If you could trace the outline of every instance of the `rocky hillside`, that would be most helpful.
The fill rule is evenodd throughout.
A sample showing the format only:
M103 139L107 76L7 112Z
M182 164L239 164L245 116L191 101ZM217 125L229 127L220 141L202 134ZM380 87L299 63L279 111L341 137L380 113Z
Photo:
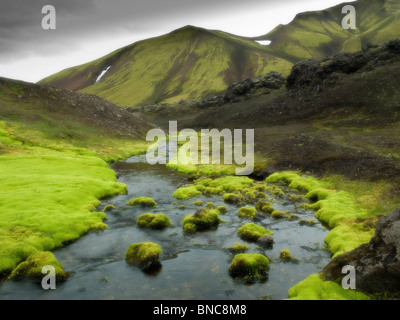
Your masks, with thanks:
M389 179L400 182L400 98L398 88L398 75L400 71L400 41L392 41L381 47L367 49L362 52L347 54L342 53L323 61L302 61L295 65L282 88L267 95L257 94L246 96L238 101L198 110L194 113L183 105L168 113L152 114L150 120L160 125L165 125L165 119L178 119L180 128L255 128L256 151L261 159L268 159L267 163L257 167L258 173L264 176L276 170L291 169L300 169L317 174L341 174L354 179Z

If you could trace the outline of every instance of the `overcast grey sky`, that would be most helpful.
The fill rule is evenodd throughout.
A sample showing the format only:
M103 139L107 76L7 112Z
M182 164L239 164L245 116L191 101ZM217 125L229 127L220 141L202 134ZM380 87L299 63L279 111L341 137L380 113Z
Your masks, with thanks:
M63 69L91 61L124 46L140 40L164 34L188 24L211 29L216 29L243 36L258 36L266 33L279 24L288 24L298 12L324 9L345 2L341 0L200 0L80 0L0 0L0 76L34 82ZM41 12L43 5L52 4L56 10L56 30L42 30L41 21L44 16Z

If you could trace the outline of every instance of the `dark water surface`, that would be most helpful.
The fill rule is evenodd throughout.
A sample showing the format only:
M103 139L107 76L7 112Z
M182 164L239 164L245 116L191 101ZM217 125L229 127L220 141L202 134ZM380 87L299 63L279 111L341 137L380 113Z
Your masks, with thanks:
M236 234L239 227L251 221L237 217L238 207L225 204L220 196L203 196L179 202L171 196L179 186L188 183L187 177L169 169L162 165L148 165L143 157L134 157L122 162L116 163L111 167L118 173L118 180L128 186L129 194L118 196L103 202L99 210L110 203L118 209L108 212L105 222L110 228L102 232L89 234L69 245L55 251L55 256L63 264L65 271L72 271L73 275L65 283L57 283L57 289L45 291L41 288L40 283L28 280L18 281L6 281L0 284L0 299L191 299L196 300L233 299L237 300L256 299L286 299L290 288L313 273L318 273L330 260L330 255L323 247L324 239L328 231L319 223L313 226L301 226L298 221L277 220L265 215L257 219L257 223L273 231L275 243L273 249L265 250L254 244L249 244L251 253L264 253L270 260L270 268L267 281L250 284L232 279L227 272L233 256L227 249L237 242L243 243ZM196 200L203 200L205 204L212 201L216 206L225 205L229 211L220 217L226 222L220 224L217 230L212 230L189 236L183 234L181 223L183 217L196 211L199 208L191 203ZM160 258L162 267L157 274L147 274L125 262L124 257L129 245L138 242L154 242L162 246L163 253ZM136 219L142 214L147 212L168 214L173 226L162 231L142 229L136 225ZM285 201L274 202L275 209L298 214L304 220L314 218L314 212L310 211L299 212L289 200ZM126 206L127 201L140 196L152 197L157 203L157 208L143 208ZM299 261L298 263L285 263L279 260L279 252L287 247Z

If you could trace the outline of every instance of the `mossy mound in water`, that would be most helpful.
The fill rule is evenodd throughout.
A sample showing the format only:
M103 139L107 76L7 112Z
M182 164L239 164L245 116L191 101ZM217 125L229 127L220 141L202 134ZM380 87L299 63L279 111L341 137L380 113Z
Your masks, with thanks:
M117 208L113 205L108 205L104 207L103 212L107 212L113 210L114 210Z
M211 202L209 202L208 204L207 202L206 208L209 209L215 209L215 205Z
M199 200L198 201L194 201L192 204L196 206L201 206L205 203L203 201Z
M270 203L263 201L258 201L256 205L256 208L257 210L266 214L272 214L273 210L274 212L274 207Z
M235 243L230 249L229 247L229 251L236 254L243 253L247 252L250 248L249 246L245 244Z
M238 232L237 232L239 237L244 240L248 241L253 242L257 241L259 238L265 235L273 235L273 232L267 229L266 229L259 225L252 223L248 223L239 228Z
M202 209L204 210L199 210L195 213L187 216L182 220L183 229L185 233L192 233L217 227L220 222L219 211L215 209Z
M147 213L138 217L137 222L138 226L140 227L156 229L162 229L167 227L171 225L171 222L169 218L164 214L155 214Z
M143 270L147 270L160 265L159 257L162 252L161 246L157 244L149 242L139 243L131 244L126 252L125 259L129 264L137 266Z
M216 209L218 210L220 214L224 214L229 211L228 210L226 207L227 206L218 206Z
M238 204L242 202L244 202L243 196L241 194L231 193L227 193L223 195L223 199L226 203L233 204Z
M256 214L257 216L257 210L255 208L251 207L243 207L239 209L238 212L239 217L246 218L248 218L253 219Z
M12 279L20 279L24 278L37 279L42 279L46 274L42 273L42 269L46 266L50 266L54 267L56 274L56 279L59 281L66 281L67 275L63 268L63 266L55 257L51 252L39 252L34 254L27 258L27 260L19 264L16 269L14 269L9 278Z
M131 200L126 204L129 206L134 206L139 205L143 207L156 207L157 205L155 201L151 198L145 197L140 197Z
M228 270L230 275L234 278L241 277L239 278L244 278L252 281L260 279L265 278L269 267L269 260L264 255L260 254L237 254L234 258Z
M280 253L280 259L283 261L288 262L292 261L294 262L298 260L296 258L292 256L291 251L290 253L289 249L283 249Z
M173 193L173 197L174 197L179 200L186 200L190 198L195 197L202 195L202 192L198 190L199 189L195 186L189 186L187 187L183 187L179 188Z

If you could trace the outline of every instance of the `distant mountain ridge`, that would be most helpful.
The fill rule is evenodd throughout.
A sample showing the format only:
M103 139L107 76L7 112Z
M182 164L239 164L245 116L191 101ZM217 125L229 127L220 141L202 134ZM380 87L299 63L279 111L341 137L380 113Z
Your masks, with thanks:
M359 0L355 2L344 3L322 11L307 12L298 14L292 22L287 25L280 25L264 36L254 39L271 41L270 48L274 50L276 54L286 58L288 60L294 62L305 59L311 59L318 60L335 54L341 51L353 52L360 51L363 46L370 44L381 45L388 41L400 38L400 0ZM355 7L356 11L356 30L344 30L341 25L342 20L345 16L342 12L342 8L347 4Z
M176 102L180 100L197 100L209 95L221 94L231 85L244 79L263 76L272 71L277 71L285 76L289 74L293 64L305 59L319 60L342 51L355 52L361 50L363 46L371 44L382 44L390 40L400 38L400 0L361 0L348 3L357 9L357 30L344 30L341 25L343 17L342 8L346 3L324 10L298 14L292 22L287 25L280 25L266 35L253 38L240 37L220 31L210 30L189 26L184 27L162 36L141 41L120 49L104 57L83 65L67 69L40 81L41 84L67 89L80 91L97 95L119 105L127 107L156 104L163 102ZM256 43L260 40L270 40L271 44L267 46Z
M284 74L289 74L292 63L276 56L268 47L259 44L254 41L219 31L213 31L190 26L186 26L163 36L138 42L114 52L102 58L84 65L68 69L43 80L39 83L67 89L76 90L97 95L121 106L130 106L150 104L154 104L164 101L171 102L181 100L197 99L210 94L219 93L226 89L228 85L244 79L266 74L271 71L276 70ZM109 69L102 77L100 81L95 83L100 74L108 68Z

